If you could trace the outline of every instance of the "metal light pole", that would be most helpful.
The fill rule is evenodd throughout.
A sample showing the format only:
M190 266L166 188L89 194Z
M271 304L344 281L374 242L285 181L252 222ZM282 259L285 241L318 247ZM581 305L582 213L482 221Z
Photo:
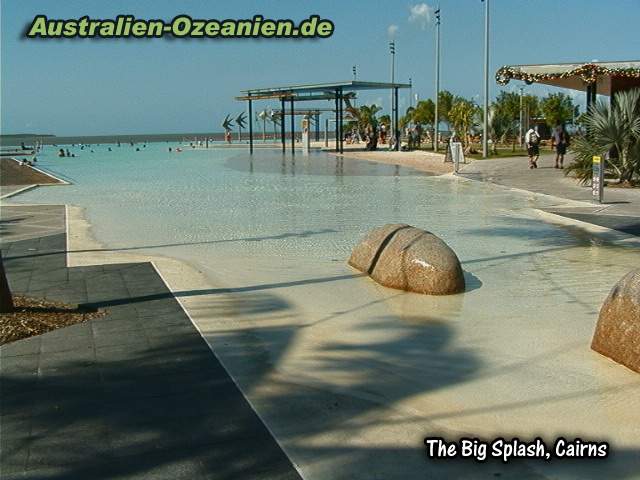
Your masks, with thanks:
M436 24L436 64L435 73L436 77L435 82L435 104L434 127L433 149L436 153L438 150L439 118L439 112L440 68L440 6L435 12Z
M519 121L519 141L520 147L522 147L523 141L523 87L520 87L520 100Z
M352 69L353 77L353 81L356 81L357 79L357 66L355 65L353 65ZM353 102L354 108L357 104L357 102L355 98L354 97Z
M391 84L395 83L395 41L393 40L389 42L390 53L391 55ZM391 121L391 126L395 125L394 121L393 96L393 87L390 92L390 101L391 117L390 115Z
M488 119L489 97L489 0L482 0L485 4L485 18L484 47L484 100L483 123L483 143L482 141L483 158L488 158Z
M413 78L409 77L409 107L413 108L413 104L412 87L412 79Z

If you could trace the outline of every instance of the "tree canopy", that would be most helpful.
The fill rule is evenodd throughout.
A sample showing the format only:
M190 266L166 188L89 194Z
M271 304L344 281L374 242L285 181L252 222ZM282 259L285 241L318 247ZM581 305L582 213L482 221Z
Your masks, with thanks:
M459 97L458 97L453 104L449 112L449 120L454 129L466 146L469 145L468 137L473 126L476 125L478 116L480 109L473 101Z
M419 101L414 110L412 118L413 122L419 125L433 127L434 120L435 114L435 105L432 99L428 99Z
M551 93L541 101L541 109L548 127L554 127L572 121L574 113L574 105L571 97L561 92L557 93Z
M438 100L438 111L439 121L445 121L450 123L449 113L453 105L455 99L454 95L450 92L446 90L439 91Z

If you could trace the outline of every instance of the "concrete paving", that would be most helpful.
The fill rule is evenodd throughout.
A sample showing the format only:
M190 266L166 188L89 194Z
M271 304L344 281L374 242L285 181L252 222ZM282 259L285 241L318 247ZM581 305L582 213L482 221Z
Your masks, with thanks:
M66 230L66 226L65 207L57 205L37 205L11 206L3 205L1 209L0 222L0 238L3 243L20 241L21 240L42 238L51 235L64 234Z
M593 202L590 186L581 186L573 179L564 176L563 171L554 168L555 155L547 154L541 156L538 162L539 168L531 170L528 167L528 159L524 157L515 157L499 159L477 160L462 167L460 175L466 178L494 183L505 186L553 196L574 201L589 202L581 206L568 207L561 205L557 208L545 209L549 212L640 236L640 189L625 189L605 187L604 204ZM571 159L568 155L564 165L570 164Z
M2 252L11 288L16 293L107 309L108 316L0 346L1 403L0 407L1 479L187 479L295 479L301 477L210 349L150 263L134 263L67 268L63 206L29 207L2 207L3 244Z
M38 186L34 184L32 185L4 185L0 186L0 198L7 198L22 192Z

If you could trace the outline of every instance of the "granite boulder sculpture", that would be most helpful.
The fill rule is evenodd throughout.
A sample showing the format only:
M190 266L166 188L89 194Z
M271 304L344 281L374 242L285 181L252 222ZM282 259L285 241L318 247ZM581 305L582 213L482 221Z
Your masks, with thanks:
M640 268L630 272L615 285L602 306L592 342L591 348L600 353L640 374Z
M367 274L379 284L392 288L430 295L444 295L462 292L465 288L465 281L459 259L450 247L442 240L432 233L404 224L388 224L374 229L362 239L354 249L348 263L353 267Z

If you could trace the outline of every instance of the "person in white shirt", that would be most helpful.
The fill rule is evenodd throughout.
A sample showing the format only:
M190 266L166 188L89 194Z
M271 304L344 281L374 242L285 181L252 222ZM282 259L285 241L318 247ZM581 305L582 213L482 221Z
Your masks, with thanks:
M538 168L537 163L539 156L539 150L540 136L534 128L530 128L525 135L525 143L527 147L527 151L529 158L529 169Z

